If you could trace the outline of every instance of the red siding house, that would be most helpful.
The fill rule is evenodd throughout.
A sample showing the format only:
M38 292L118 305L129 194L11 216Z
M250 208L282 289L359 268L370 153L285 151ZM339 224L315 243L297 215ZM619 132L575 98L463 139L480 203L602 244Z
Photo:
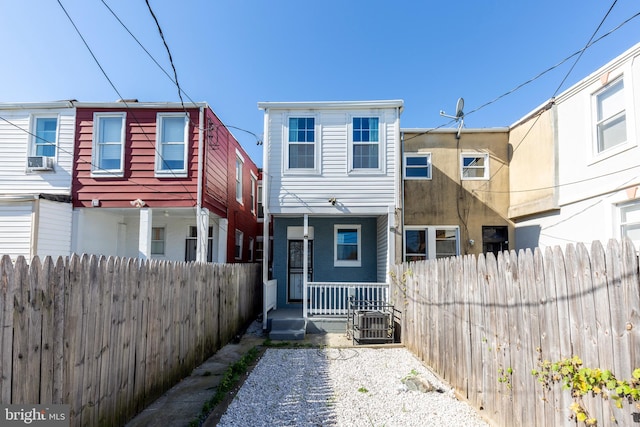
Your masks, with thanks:
M141 103L134 100L124 100L114 103L76 103L76 129L72 183L73 215L72 252L167 260L213 262L255 262L257 218L257 192L258 168L230 132L206 103Z

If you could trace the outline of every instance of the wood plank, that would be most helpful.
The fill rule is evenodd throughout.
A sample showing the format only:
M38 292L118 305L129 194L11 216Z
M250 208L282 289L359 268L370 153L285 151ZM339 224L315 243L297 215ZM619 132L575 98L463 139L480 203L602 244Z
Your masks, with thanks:
M4 404L8 404L12 402L12 397L11 399L13 374L12 369L14 308L15 279L13 262L8 255L4 255L0 260L0 319L1 323L0 338L0 402Z
M29 347L29 323L30 305L29 296L32 291L28 271L28 266L24 257L20 256L16 259L14 270L14 278L16 289L14 296L14 316L13 321L14 336L13 343L13 370L12 375L14 379L12 389L12 403L30 403L32 398L24 385L23 381L16 381L15 379L28 379L34 381L30 376L28 363Z

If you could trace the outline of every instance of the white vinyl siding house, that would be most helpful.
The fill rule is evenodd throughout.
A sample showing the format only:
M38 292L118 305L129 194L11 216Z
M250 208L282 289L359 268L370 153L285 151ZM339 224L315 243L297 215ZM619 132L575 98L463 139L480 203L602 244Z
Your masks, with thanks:
M640 129L638 115L640 109L640 43L636 45L556 97L552 108L554 128L557 171L555 190L556 210L552 213L542 211L540 215L524 217L516 226L516 249L539 246L544 248L580 242L590 245L592 241L599 240L606 243L611 238L619 239L625 235L631 237L636 243L636 250L640 247L640 239L635 231L636 214L631 207L640 201L640 149L638 142ZM538 140L531 139L531 144L539 144Z
M262 202L265 216L263 245L265 280L271 270L278 289L278 306L300 307L304 303L305 285L321 283L325 286L362 282L388 284L387 275L395 259L393 234L395 229L401 166L400 147L400 116L403 106L402 100L388 101L324 102L294 103L267 102L257 104L265 113L265 137ZM268 239L271 221L273 221L273 239ZM273 253L267 247L273 244Z
M71 235L71 177L72 173L75 131L75 109L72 102L63 101L50 103L0 104L0 158L0 226L0 254L6 254L14 258L21 255L30 260L34 256L66 256L70 255Z

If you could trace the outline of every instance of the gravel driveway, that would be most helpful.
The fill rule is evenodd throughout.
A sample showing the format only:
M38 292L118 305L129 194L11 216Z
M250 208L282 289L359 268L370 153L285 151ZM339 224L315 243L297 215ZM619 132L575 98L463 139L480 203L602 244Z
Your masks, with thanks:
M324 348L320 349L268 349L237 394L218 425L223 427L276 426L451 426L489 426L468 403L457 400L450 387L439 379L405 348L346 348L342 349Z

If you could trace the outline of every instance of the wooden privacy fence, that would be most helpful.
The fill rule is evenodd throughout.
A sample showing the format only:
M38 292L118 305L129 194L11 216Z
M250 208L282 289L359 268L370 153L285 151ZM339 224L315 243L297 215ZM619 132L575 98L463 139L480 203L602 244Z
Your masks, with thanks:
M590 253L583 244L568 245L564 251L559 248L532 251L508 252L476 256L472 255L397 265L393 271L392 298L397 308L403 308L402 341L407 347L447 380L495 425L516 426L575 425L570 419L571 394L557 383L547 391L532 374L540 360L556 361L576 355L582 359L584 367L608 369L619 379L631 380L633 370L640 367L640 293L637 256L632 242L611 240L605 250L600 242L593 242ZM600 425L611 425L614 418L621 425L636 425L639 409L632 403L617 409L612 401L587 395L582 401L590 416L596 418Z
M0 312L2 327L0 334L0 403L70 404L71 425L121 425L182 378L227 342L259 312L261 297L261 276L258 264L205 264L73 255L68 259L34 258L29 266L22 256L14 264L7 255L0 260Z

